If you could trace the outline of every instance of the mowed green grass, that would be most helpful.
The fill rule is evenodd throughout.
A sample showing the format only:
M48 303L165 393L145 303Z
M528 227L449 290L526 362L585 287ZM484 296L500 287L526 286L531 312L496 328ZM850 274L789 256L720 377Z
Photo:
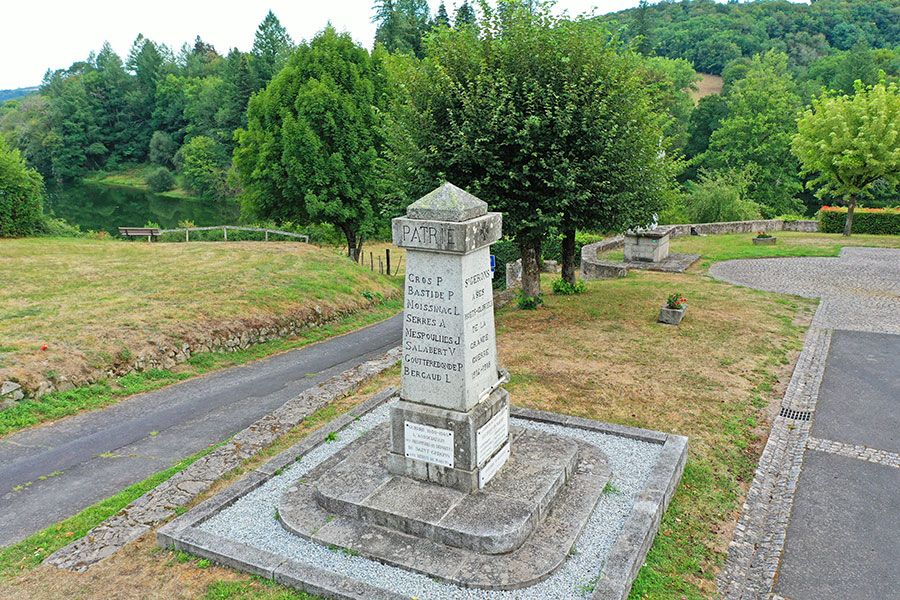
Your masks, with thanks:
M399 295L399 278L389 278L364 269L327 249L291 242L178 243L174 244L105 240L32 238L0 241L0 379L57 378L65 376L74 381L78 374L126 361L159 342L179 342L218 327L236 331L286 318L302 319L316 311L328 315L367 309L380 300Z
M778 242L774 245L754 245L752 241L756 234L752 233L699 236L680 236L670 240L670 252L701 255L700 267L705 269L715 262L734 259L809 256L820 256L827 257L838 256L842 247L854 246L900 248L900 236L887 236L858 234L847 237L837 234L786 232L774 232ZM619 249L601 254L602 258L609 260L623 260L623 251Z

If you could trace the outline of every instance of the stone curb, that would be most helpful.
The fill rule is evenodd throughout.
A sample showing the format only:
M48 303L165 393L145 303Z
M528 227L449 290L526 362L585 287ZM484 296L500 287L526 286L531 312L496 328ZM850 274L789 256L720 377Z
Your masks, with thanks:
M277 582L310 593L343 600L395 600L408 597L310 565L287 559L278 558L245 545L194 528L274 476L282 469L324 442L330 432L341 430L361 415L376 408L396 395L396 388L386 388L365 402L272 459L230 487L158 530L157 539L160 546L183 550L236 569L272 578ZM661 445L660 457L652 469L645 487L637 498L634 511L616 540L612 552L598 577L592 600L625 599L654 539L656 530L681 477L687 457L688 439L683 436L612 424L537 410L512 407L510 417L593 431Z
M81 573L143 535L158 523L176 514L176 509L187 504L210 487L220 478L266 447L318 409L358 388L364 381L394 365L399 359L400 351L398 346L379 358L361 364L306 391L236 434L230 441L148 492L74 542L58 550L43 562ZM188 522L188 514L192 520L207 511L207 516L221 507L223 497L231 502L265 481L271 475L264 472L267 467L274 473L279 467L279 460L287 464L297 457L289 458L289 450L278 455L259 470L254 470L237 484L215 497L216 502L204 502L198 509L180 517L160 530L163 538L173 542L173 532L181 530L177 524ZM340 417L334 423L342 427L360 415L362 407L371 407L376 399L387 400L380 394ZM324 428L311 434L298 446L311 447L321 442L329 432Z

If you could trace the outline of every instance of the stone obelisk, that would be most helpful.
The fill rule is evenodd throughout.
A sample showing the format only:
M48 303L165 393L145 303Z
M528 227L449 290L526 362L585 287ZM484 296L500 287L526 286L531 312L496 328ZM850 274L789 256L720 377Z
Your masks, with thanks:
M509 456L509 394L502 388L497 360L489 245L501 238L501 214L488 212L485 202L448 182L409 206L406 217L393 219L393 242L407 251L404 297L401 398L391 410L391 451L388 462L389 472L469 492L482 488L498 472Z

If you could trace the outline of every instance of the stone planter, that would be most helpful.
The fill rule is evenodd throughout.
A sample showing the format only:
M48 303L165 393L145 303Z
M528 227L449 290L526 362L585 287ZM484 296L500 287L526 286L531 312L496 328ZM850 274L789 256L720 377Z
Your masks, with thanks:
M754 245L776 245L777 238L773 236L769 237L755 237L752 241Z
M664 306L660 311L658 322L666 324L677 325L681 322L686 311L686 308L678 309L671 309Z

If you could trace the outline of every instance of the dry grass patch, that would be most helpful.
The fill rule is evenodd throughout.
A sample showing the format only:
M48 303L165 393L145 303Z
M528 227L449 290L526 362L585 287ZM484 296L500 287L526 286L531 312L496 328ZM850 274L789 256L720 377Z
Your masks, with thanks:
M700 273L682 274L638 273L622 279L588 283L588 292L578 296L545 296L545 307L536 311L503 310L498 317L498 347L503 365L513 374L509 387L514 404L685 435L690 438L690 456L683 480L631 596L635 598L709 597L715 595L714 575L723 559L740 503L750 481L768 430L769 405L776 397L775 382L788 379L790 362L802 345L803 322L809 321L814 302L764 293L719 283ZM655 322L667 294L677 291L687 296L690 305L684 322L676 328ZM552 278L543 280L547 290Z
M5 282L0 291L0 376L26 381L34 377L54 380L64 376L77 382L78 376L126 361L154 345L178 342L214 331L239 331L293 317L300 321L314 313L340 314L371 305L371 298L397 295L397 283L365 270L330 252L307 244L270 242L152 244L80 239L23 239L3 241L0 256L0 278Z

